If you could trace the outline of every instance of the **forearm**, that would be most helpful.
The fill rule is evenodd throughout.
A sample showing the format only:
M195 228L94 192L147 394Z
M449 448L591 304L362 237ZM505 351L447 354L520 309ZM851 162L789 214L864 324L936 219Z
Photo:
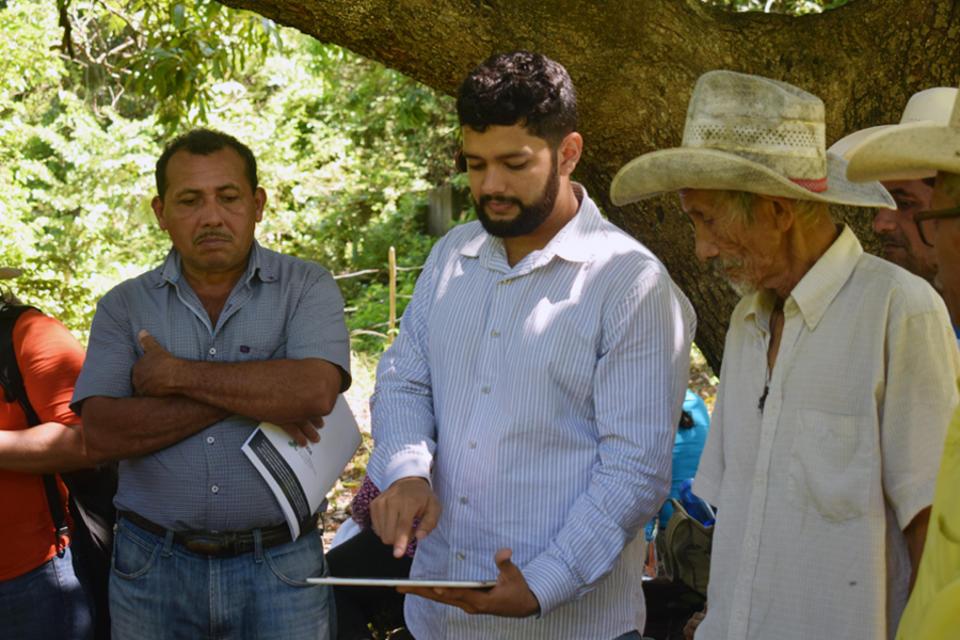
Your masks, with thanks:
M0 431L0 469L28 473L43 474L69 471L94 465L85 454L81 427L77 425L66 425L54 422L49 422L25 429L12 431Z
M85 401L82 408L83 436L87 456L96 462L142 456L172 445L231 415L229 411L182 397L173 396L166 398L143 397L121 398L91 397Z
M918 572L926 538L931 508L927 507L919 512L913 519L904 531L904 534L910 558L911 564L910 591L912 591Z
M341 381L340 369L323 359L313 358L300 360L289 359L234 363L213 363L181 360L176 375L171 378L165 395L184 396L204 404L218 407L230 413L279 424L308 420L329 414L332 410L340 389Z
M371 425L375 446L368 463L367 472L371 479L384 489L401 478L412 477L421 477L429 480L436 447L436 431L431 398L426 388L419 388L417 392L412 392L416 385L405 384L403 389L394 388L391 384L382 384L382 378L371 400Z
M574 503L561 528L542 552L522 569L531 589L539 601L544 614L565 603L583 596L615 567L624 549L636 536L643 524L653 517L669 488L668 470L654 471L641 463L635 467L635 473L628 473L625 467L604 469L603 462L593 475L586 491Z

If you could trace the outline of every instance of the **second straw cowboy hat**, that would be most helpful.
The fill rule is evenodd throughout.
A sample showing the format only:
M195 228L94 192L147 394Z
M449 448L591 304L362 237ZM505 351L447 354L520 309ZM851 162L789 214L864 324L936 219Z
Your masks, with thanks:
M688 188L745 191L758 194L857 206L894 208L894 201L879 183L852 183L846 179L846 164L841 158L825 152L824 106L819 98L786 83L758 76L719 70L706 73L698 79L689 104L681 147L651 152L634 159L619 170L611 185L611 201L617 205L623 205L662 193Z
M910 97L903 111L899 124L879 125L856 131L835 142L828 150L844 158L849 161L855 151L874 135L882 131L900 130L912 123L923 123L927 125L943 126L948 124L958 90L954 88L936 87L917 92ZM915 180L933 177L937 171L930 169L911 170L892 172L877 179L883 180Z
M946 125L933 122L917 122L879 132L871 135L851 154L847 175L853 180L891 179L906 172L942 171L960 174L960 91L955 95L951 118Z

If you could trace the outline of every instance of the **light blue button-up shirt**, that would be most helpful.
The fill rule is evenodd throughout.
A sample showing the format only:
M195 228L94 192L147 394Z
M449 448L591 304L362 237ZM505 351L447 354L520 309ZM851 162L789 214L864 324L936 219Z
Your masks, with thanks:
M654 515L668 492L674 432L685 390L695 318L691 306L649 250L605 220L580 186L581 206L576 216L545 246L510 268L502 242L473 222L453 229L433 249L403 319L400 334L380 362L372 409L375 448L367 471L381 488L405 476L429 477L444 509L438 527L418 545L411 576L459 579L495 579L494 552L507 546L541 606L541 617L521 620L469 615L458 609L408 596L406 623L418 639L560 638L607 639L644 626L641 526Z
M144 328L174 356L194 361L231 362L277 359L323 358L346 371L345 388L349 383L349 338L344 322L342 297L331 275L318 265L268 250L254 243L247 269L230 294L215 327L211 323L207 312L182 274L179 254L173 249L161 266L115 287L100 300L92 326L86 360L76 385L72 405L76 411L85 399L94 396L121 398L132 396L131 369L143 353L137 333ZM156 523L175 530L245 530L285 522L274 495L240 449L258 422L235 414L171 446L148 455L119 462L119 489L114 502L118 509L136 512Z

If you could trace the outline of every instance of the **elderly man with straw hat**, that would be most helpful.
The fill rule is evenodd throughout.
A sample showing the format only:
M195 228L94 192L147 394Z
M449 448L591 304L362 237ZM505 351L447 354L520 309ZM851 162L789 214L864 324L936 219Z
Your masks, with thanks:
M812 638L888 638L906 602L912 564L918 563L935 480L929 461L939 456L945 423L958 397L952 382L960 365L943 302L926 282L886 261L864 253L852 231L831 219L829 204L891 208L895 203L879 183L853 184L845 178L845 161L825 152L824 107L819 98L783 82L726 71L712 71L699 78L689 105L682 147L644 154L623 167L612 182L611 198L618 206L674 190L695 230L697 257L714 265L745 294L730 319L713 423L693 489L719 508L713 542L707 615L696 632L697 640L796 640Z
M884 176L881 182L896 202L896 209L878 208L875 213L872 225L873 231L880 240L883 257L932 283L936 272L936 267L932 248L925 245L919 237L913 218L916 214L929 209L933 190L935 171L930 169L915 170L900 170ZM937 87L923 90L912 95L903 111L899 124L873 126L852 133L834 143L827 151L848 159L872 135L881 131L896 130L916 122L924 122L942 126L947 124L958 89L947 87Z
M936 179L931 210L915 216L916 231L923 242L934 249L937 267L937 278L955 326L960 323L960 96L955 100L949 124L920 123L871 135L850 157L848 176L855 180L882 179L905 172L936 171ZM919 639L928 640L957 638L960 627L960 407L949 425L940 469L925 548L916 584L898 630L897 640ZM939 381L925 380L936 387Z

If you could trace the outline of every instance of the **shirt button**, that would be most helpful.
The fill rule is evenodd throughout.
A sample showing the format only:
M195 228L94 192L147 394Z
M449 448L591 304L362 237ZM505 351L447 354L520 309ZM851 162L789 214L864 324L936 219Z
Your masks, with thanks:
M218 485L212 485L211 488L211 492L215 494L217 494L218 493L220 489Z
M500 332L496 330L492 330L490 333L491 337L496 338L497 338L500 336Z
M468 502L468 498L465 496L461 496L459 499L460 504L466 505Z
M480 391L481 391L482 394L489 394L490 392L490 387L488 386L483 386Z
M468 448L470 449L474 449L477 447L477 443L476 442L471 440L471 441L468 442Z
M456 553L456 556L458 560L465 560L465 553L461 551L460 551Z
M208 350L209 355L214 356L212 355L216 355L216 348L212 347Z
M207 436L206 438L206 442L211 445L215 443L215 437L211 436Z

